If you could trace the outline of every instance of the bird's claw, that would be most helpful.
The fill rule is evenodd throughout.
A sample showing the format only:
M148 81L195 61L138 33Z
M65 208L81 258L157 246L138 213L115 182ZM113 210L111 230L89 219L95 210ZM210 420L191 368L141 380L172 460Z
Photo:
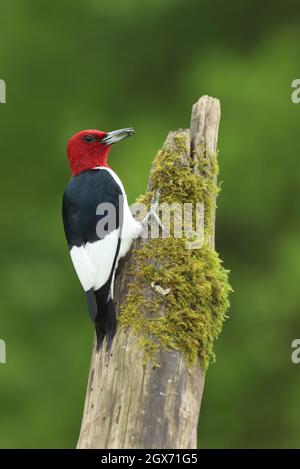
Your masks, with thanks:
M156 198L156 200L152 201L150 206L150 210L142 221L142 225L144 226L147 224L151 226L151 222L153 218L154 219L163 232L167 232L169 231L165 229L157 213L157 209L159 204L159 202Z

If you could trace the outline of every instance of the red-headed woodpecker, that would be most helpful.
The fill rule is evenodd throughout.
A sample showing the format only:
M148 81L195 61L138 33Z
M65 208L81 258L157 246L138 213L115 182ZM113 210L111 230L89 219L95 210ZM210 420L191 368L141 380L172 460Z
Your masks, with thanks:
M94 321L97 338L97 346L99 350L106 335L108 349L111 344L116 331L116 314L113 299L114 278L118 260L128 252L133 239L139 236L142 230L142 224L134 219L130 211L123 185L116 173L108 166L107 159L111 145L128 137L134 133L133 128L128 128L110 132L94 130L87 130L76 133L68 142L68 156L72 177L64 192L62 212L65 233L74 267L86 295L90 317ZM110 207L114 209L113 224L105 222L105 229L102 233L97 227L105 218Z

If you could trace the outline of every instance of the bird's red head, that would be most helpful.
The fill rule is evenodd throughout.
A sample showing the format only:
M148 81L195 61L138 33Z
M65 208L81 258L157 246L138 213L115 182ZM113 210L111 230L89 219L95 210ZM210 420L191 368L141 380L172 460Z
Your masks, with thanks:
M111 145L128 137L133 135L134 131L131 127L110 132L105 132L97 130L87 130L81 131L72 136L68 143L67 151L71 170L73 176L83 171L91 169L100 166L104 166L108 167L107 160Z

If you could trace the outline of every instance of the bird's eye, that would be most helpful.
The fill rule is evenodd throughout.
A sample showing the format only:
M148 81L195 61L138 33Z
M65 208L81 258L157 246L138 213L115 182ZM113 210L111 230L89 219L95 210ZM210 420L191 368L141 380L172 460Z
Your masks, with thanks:
M84 138L86 142L90 143L91 142L95 139L94 138L92 135L86 135Z

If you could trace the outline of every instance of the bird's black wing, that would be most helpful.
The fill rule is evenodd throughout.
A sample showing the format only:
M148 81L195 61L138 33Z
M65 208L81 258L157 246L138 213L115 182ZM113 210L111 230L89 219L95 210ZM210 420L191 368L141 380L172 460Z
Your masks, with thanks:
M115 263L119 248L119 238L122 226L122 190L111 174L106 169L97 169L83 172L71 179L64 193L62 210L64 229L74 267L83 287L86 292L92 288L96 290L103 286L111 276L112 270ZM102 224L105 229L105 234L97 232L97 224L107 219L107 213L106 207L110 208L112 217L109 223ZM96 214L100 204L104 204L102 213Z
M98 236L96 231L97 223L106 216L106 213L97 215L97 209L100 204L111 204L115 209L115 226L108 226L105 235L108 235L114 229L119 229L121 216L120 209L120 199L122 199L122 193L120 187L109 172L104 169L96 169L83 172L72 178L65 190L63 197L62 215L66 238L70 249L74 246L80 246L89 242L94 242L104 237L104 236Z

